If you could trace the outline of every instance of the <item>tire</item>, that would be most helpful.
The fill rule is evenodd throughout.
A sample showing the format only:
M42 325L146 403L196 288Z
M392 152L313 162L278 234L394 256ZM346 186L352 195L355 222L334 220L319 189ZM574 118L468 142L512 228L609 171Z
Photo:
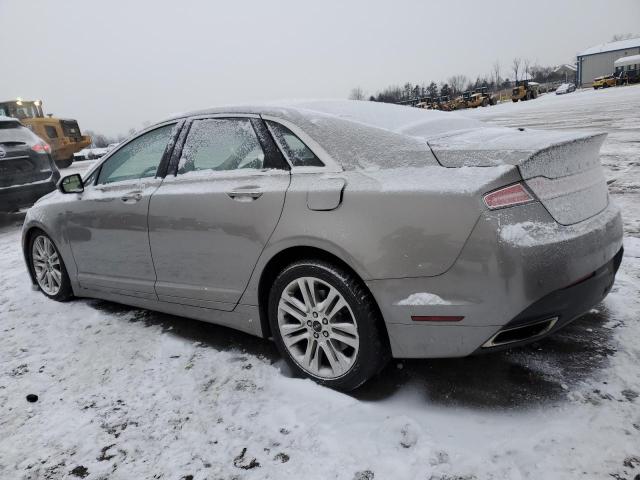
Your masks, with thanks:
M57 248L48 235L41 231L39 231L30 237L29 245L29 267L39 289L46 296L54 300L62 302L70 300L73 296L70 280L63 260ZM46 270L45 274L41 276L42 270Z
M68 168L73 162L73 157L70 158L62 160L57 160L56 163L59 168Z
M483 99L482 103L482 107L487 107L489 104L489 100L485 98L486 99Z
M379 372L389 360L389 350L383 330L383 323L373 298L360 279L344 269L324 261L308 259L295 262L284 268L275 280L269 294L268 313L271 331L278 350L297 376L310 378L318 383L340 391L350 391L361 385ZM306 294L301 288L306 287ZM340 324L339 329L333 326Z
M519 99L515 98L511 100L515 103L519 102L518 101L518 100Z

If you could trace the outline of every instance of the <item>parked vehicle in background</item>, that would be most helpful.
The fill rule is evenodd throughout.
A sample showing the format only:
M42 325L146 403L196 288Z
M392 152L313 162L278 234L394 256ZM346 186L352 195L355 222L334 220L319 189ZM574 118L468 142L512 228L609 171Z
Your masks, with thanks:
M273 340L294 372L343 391L353 389L381 370L388 358L459 357L529 343L556 331L597 305L609 293L622 257L622 223L618 207L610 202L599 153L605 134L485 127L482 123L452 114L374 102L327 101L203 110L177 116L150 127L111 151L86 174L63 177L58 190L29 209L23 227L23 250L32 281L47 297L64 302L74 296L100 298L225 325Z
M496 105L497 101L496 96L489 93L487 87L481 87L480 89L476 90L470 94L466 101L466 106L469 108L486 107L492 105Z
M16 118L28 127L51 147L51 155L59 167L68 167L73 161L75 153L91 144L91 137L82 134L76 120L56 118L50 115L44 116L41 100L30 101L19 99L0 102L0 115Z
M624 57L618 59L614 62L615 74L620 80L620 84L631 84L640 82L640 55L634 55L630 56Z
M593 89L606 88L613 87L619 84L619 80L614 74L610 75L602 76L594 78L592 85Z
M14 118L0 116L0 212L10 212L32 205L38 198L54 190L60 175L50 154L50 146L40 138Z
M104 147L100 148L96 147L94 148L86 148L74 154L74 160L89 160L101 158L103 156L110 150L108 147Z
M556 89L555 93L558 95L570 93L575 91L577 89L576 88L575 84L571 83L563 83Z
M525 81L517 81L516 86L512 90L512 101L515 102L519 101L524 101L537 98L539 94L539 84L536 82L524 80Z

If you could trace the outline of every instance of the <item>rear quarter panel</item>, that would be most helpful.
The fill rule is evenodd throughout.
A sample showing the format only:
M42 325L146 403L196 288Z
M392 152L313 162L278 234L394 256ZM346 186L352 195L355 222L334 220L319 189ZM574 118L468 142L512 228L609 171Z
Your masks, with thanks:
M322 249L337 256L347 263L363 280L434 276L444 273L455 261L485 207L482 202L482 194L499 186L516 181L520 178L516 168L509 166L485 168L446 168L438 166L419 168L343 172L334 174L320 173L293 174L280 221L262 255L241 303L256 304L259 278L267 262L281 251L294 246L308 246ZM313 211L308 208L307 199L308 192L334 188L336 177L345 181L341 202L337 208L327 211Z

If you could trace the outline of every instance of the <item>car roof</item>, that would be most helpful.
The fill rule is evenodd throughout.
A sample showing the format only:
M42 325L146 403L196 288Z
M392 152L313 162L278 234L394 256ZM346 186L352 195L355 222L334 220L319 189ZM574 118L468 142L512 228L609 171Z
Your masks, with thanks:
M4 116L0 115L0 122L16 122L22 125L19 119L11 117Z
M382 168L391 168L428 157L430 150L425 140L460 130L464 130L481 126L480 122L449 112L443 112L372 101L328 100L293 100L250 105L221 106L174 115L173 119L197 116L235 114L257 114L268 120L279 121L293 130L297 134L303 133L307 136L301 140L311 139L344 169L377 167Z

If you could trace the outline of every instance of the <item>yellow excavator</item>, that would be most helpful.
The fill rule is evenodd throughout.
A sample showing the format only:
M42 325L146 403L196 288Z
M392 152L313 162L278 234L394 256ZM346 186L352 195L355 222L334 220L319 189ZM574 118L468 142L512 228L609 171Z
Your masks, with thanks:
M77 120L56 118L51 115L44 116L41 100L30 101L19 99L0 102L0 116L15 117L50 145L52 156L58 166L64 168L70 166L73 161L73 154L92 144L90 136L82 135Z

